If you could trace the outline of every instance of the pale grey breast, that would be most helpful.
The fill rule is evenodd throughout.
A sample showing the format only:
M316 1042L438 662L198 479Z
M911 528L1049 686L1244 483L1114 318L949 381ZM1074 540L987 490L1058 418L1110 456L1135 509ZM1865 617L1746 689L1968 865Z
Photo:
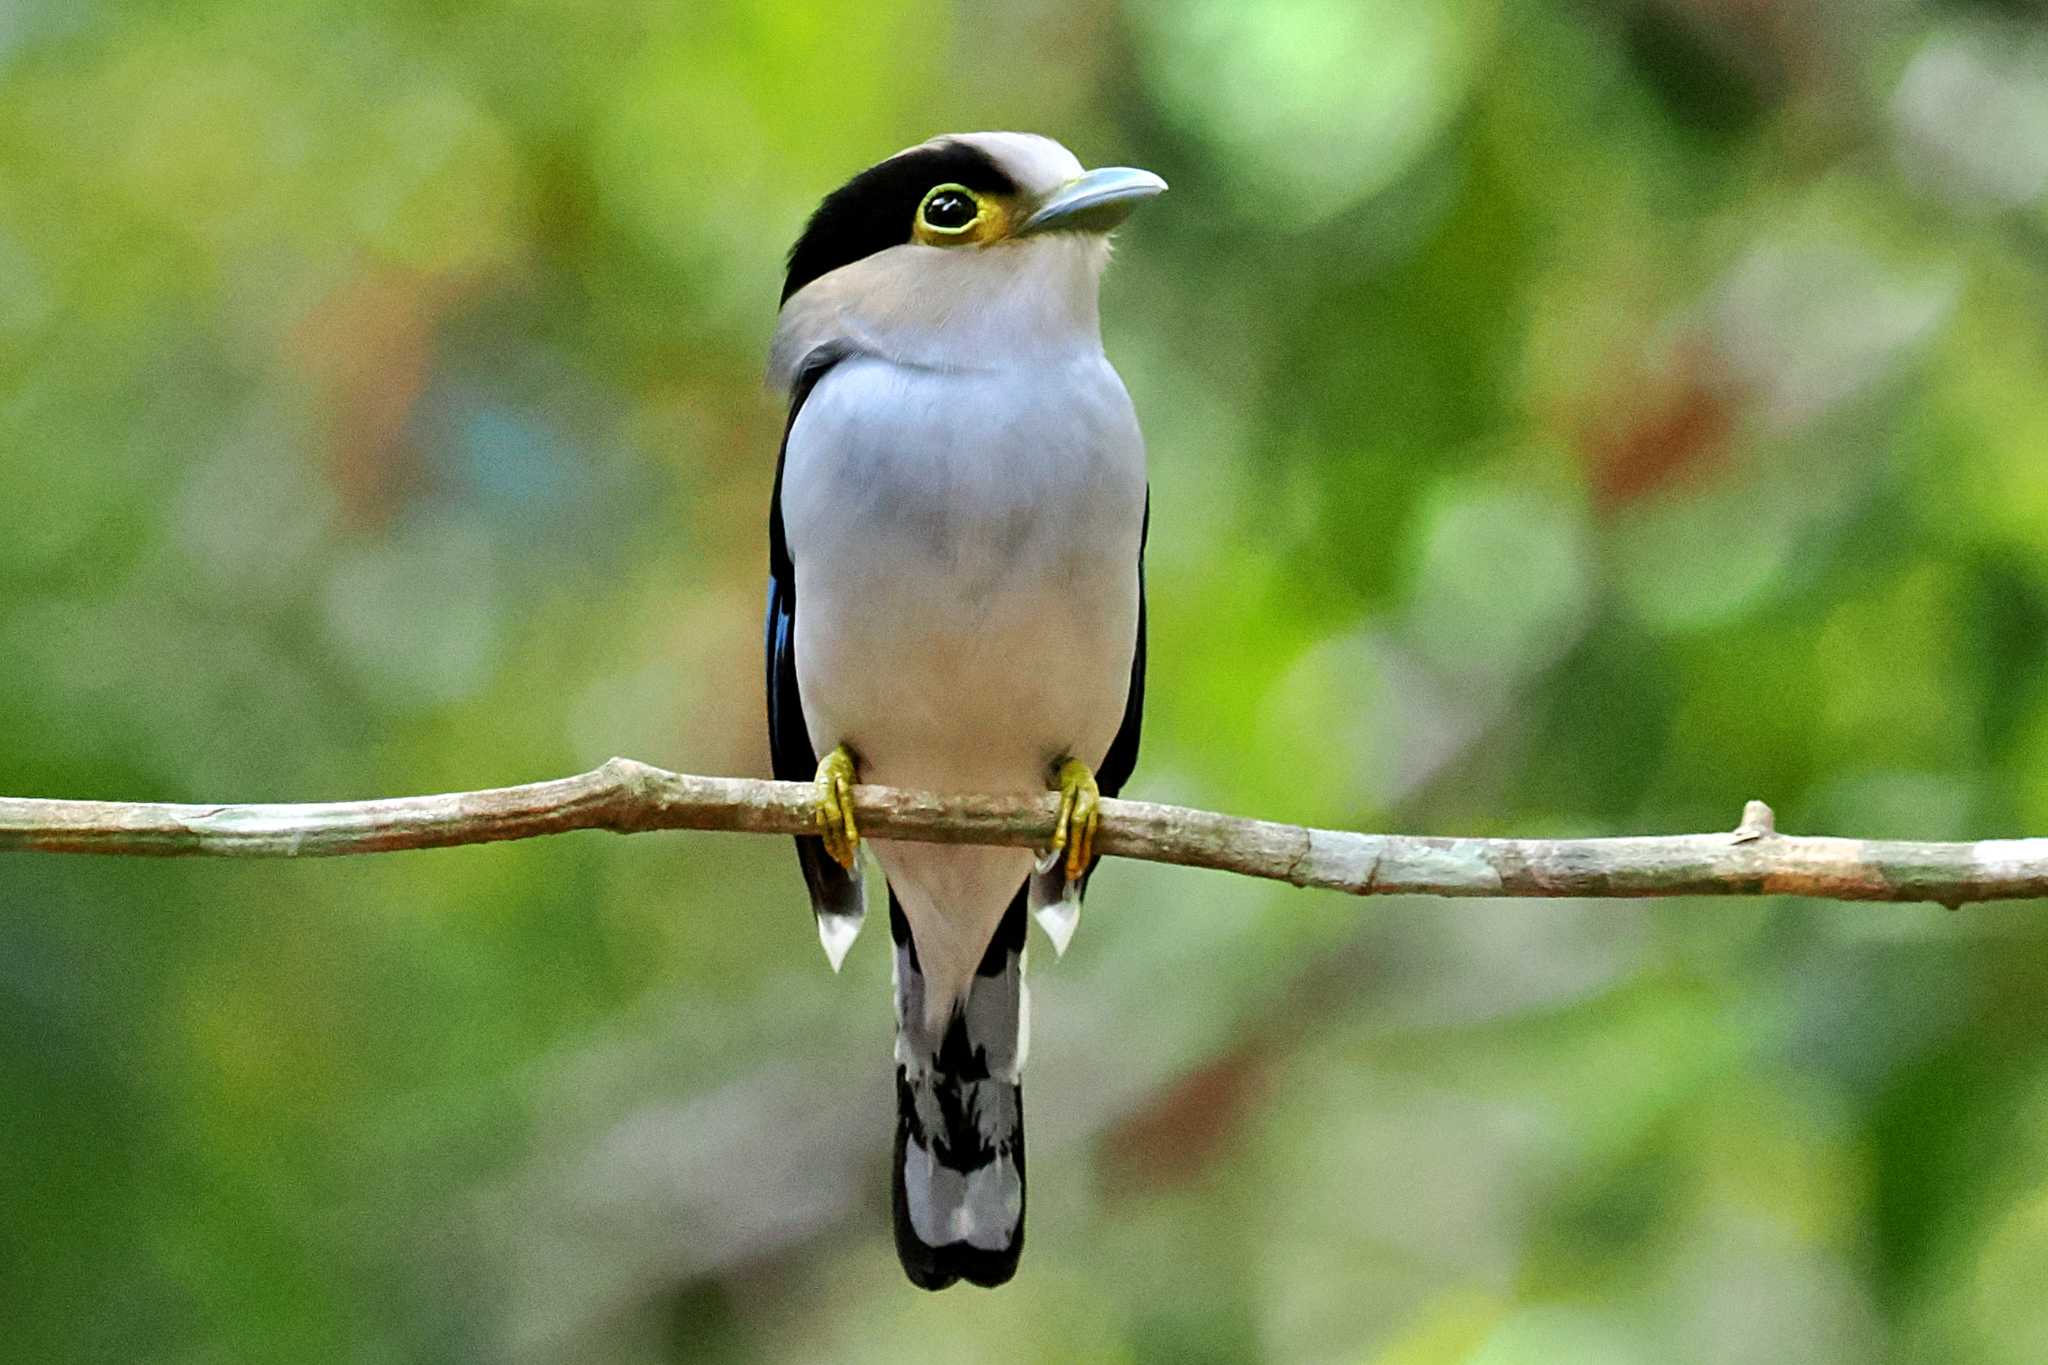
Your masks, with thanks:
M1088 348L1061 359L995 369L941 371L861 355L838 363L809 395L789 435L782 510L796 566L798 685L816 749L847 741L861 755L869 780L987 790L1040 788L1044 765L1064 751L1098 764L1122 716L1136 636L1139 548L1145 493L1143 442L1127 393L1101 351Z

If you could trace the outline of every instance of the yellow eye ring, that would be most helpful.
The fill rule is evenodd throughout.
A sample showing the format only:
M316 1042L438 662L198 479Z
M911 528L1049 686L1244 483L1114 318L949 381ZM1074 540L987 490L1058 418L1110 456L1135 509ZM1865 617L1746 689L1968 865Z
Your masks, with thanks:
M936 186L925 195L917 211L917 225L926 232L943 237L957 237L972 231L981 220L985 211L983 201L972 191L956 183L947 183Z

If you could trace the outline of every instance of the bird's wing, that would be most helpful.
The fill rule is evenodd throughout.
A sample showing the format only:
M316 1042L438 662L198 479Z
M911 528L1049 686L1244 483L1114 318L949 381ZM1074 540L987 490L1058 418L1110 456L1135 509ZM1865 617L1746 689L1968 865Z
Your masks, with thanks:
M1138 611L1131 677L1123 718L1103 760L1094 773L1103 796L1116 797L1135 771L1141 736L1145 683L1147 630L1144 567L1144 553L1149 534L1149 491L1148 487L1138 558ZM1048 934L1057 952L1062 954L1075 929L1082 898L1100 858L1091 859L1077 882L1067 882L1063 859L1053 858L1031 876L1028 898L1031 912Z
M775 476L769 519L770 568L764 629L766 698L773 775L781 781L813 781L819 760L806 725L798 689L795 643L797 599L794 566L787 544L782 512L782 484L790 431L806 399L836 359L827 355L807 364L792 388L790 406ZM835 971L858 931L865 907L859 870L848 872L828 855L820 838L801 836L794 840L822 942Z
M1138 617L1131 678L1124 715L1118 730L1096 775L1100 791L1104 796L1116 797L1135 771L1141 735L1146 665L1146 625L1144 555L1149 532L1149 492L1148 488L1138 559Z

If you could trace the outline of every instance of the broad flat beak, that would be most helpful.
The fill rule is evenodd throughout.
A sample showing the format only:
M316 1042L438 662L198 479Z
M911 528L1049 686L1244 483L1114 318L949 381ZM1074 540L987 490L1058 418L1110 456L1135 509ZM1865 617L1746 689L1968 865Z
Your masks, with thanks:
M1092 170L1060 187L1026 219L1013 235L1020 236L1050 231L1107 232L1123 222L1137 206L1167 190L1166 181L1149 171L1125 167L1110 167Z

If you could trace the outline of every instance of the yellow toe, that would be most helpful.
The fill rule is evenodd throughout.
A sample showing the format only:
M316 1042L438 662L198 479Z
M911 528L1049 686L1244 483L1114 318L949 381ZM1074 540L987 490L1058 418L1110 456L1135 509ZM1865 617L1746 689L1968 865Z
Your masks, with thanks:
M1100 791L1092 771L1077 759L1067 759L1058 771L1058 783L1061 796L1060 811L1053 838L1053 849L1066 851L1066 874L1069 881L1078 881L1093 860L1096 833L1099 826Z
M860 837L853 809L852 790L856 777L855 762L849 750L841 744L819 763L816 778L818 790L814 815L820 836L830 856L849 872L855 869Z

